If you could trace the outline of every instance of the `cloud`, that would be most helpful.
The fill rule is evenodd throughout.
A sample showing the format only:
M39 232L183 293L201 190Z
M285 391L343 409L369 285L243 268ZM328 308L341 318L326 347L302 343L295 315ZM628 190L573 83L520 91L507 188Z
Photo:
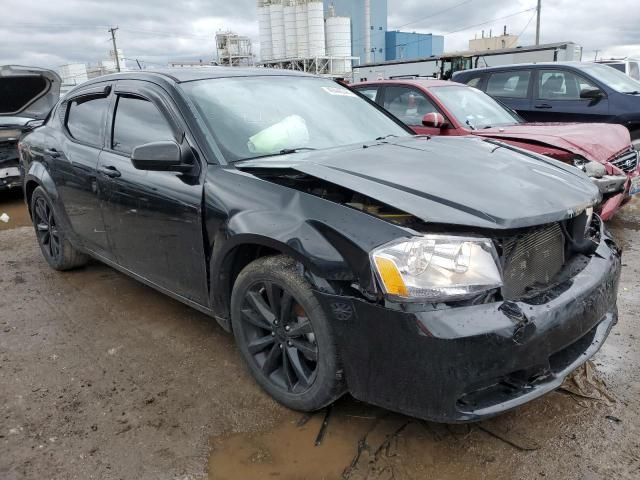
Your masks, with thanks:
M165 65L169 60L186 59L212 59L215 54L215 32L220 29L230 29L238 33L248 35L254 40L254 54L259 52L255 0L109 0L3 0L0 21L0 62L54 67L73 62L94 63L106 58L112 46L108 29L110 25L118 26L118 47L124 50L125 57ZM522 34L520 44L525 45L533 43L535 31L534 11L521 12L536 6L536 0L389 0L389 28L400 27L404 30L445 34L445 51L466 50L468 40L484 30L498 35L506 24L510 33ZM599 0L544 0L542 14L542 42L574 41L584 47L584 58L591 59L598 49L601 56L640 54L640 13L634 0L621 0L604 4Z

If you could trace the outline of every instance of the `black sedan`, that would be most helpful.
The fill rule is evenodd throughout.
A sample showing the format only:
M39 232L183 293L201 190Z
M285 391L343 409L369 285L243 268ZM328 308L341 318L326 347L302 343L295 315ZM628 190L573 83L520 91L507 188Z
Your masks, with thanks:
M58 271L82 266L91 256L215 318L223 328L232 332L253 376L268 393L289 408L308 411L321 408L347 392L362 400L426 419L449 422L477 420L516 407L559 386L566 375L597 352L616 320L616 295L620 266L620 252L591 207L600 200L598 190L580 170L490 139L416 136L367 99L329 80L294 72L233 68L128 73L97 78L73 90L54 108L45 125L24 137L19 146L25 173L25 194L44 259Z

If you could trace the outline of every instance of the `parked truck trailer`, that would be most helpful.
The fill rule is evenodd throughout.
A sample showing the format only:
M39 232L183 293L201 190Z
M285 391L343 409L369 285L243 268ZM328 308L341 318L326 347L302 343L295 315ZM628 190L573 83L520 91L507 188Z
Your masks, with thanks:
M420 77L430 77L442 79L449 79L457 71L483 67L507 65L521 63L560 61L582 61L582 47L572 42L563 42L533 46L481 51L465 51L411 60L398 60L360 65L353 68L352 77L353 82L371 81L387 79L396 79Z

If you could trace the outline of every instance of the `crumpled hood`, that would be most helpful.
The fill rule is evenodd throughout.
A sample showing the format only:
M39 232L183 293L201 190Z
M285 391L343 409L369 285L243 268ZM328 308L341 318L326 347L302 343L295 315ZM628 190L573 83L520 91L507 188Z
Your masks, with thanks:
M546 145L568 151L581 156L588 160L596 161L603 163L613 158L623 151L629 149L631 142L629 131L624 126L613 124L581 123L524 123L511 126L499 127L474 131L475 135L508 140L524 140Z
M44 119L59 99L61 83L61 78L57 73L51 70L35 67L29 67L10 65L0 66L0 117L26 117L30 119Z
M292 169L350 189L417 217L426 222L496 229L518 228L553 222L570 217L599 201L599 192L587 176L578 169L539 155L524 153L503 143L468 137L409 137L388 143L308 152L241 162L236 165L241 168Z

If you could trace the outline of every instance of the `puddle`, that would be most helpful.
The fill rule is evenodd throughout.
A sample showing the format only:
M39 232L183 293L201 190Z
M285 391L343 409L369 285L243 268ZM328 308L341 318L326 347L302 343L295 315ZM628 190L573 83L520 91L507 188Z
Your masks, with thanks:
M29 217L27 208L24 202L22 195L20 191L12 191L8 192L0 192L0 215L5 213L10 217L7 223L0 221L0 231L14 229L19 227L30 226L32 225Z
M467 425L448 425L425 422L356 402L350 398L342 399L333 407L322 444L316 448L315 442L324 418L325 412L316 413L304 426L296 425L303 416L294 412L288 413L285 419L269 431L231 434L210 438L209 480L236 480L272 478L282 480L314 480L319 479L372 480L437 478L443 480L466 478L512 479L516 477L524 455L535 455L543 452L549 441L568 429L580 430L580 423L593 417L595 403L579 405L567 394L553 393L524 407L491 420Z
M233 434L212 438L210 443L209 480L239 480L273 478L284 480L317 479L339 479L358 451L358 442L368 431L379 413L370 407L360 407L352 405L345 408L333 407L323 439L319 446L314 446L325 417L325 411L316 413L302 426L297 425L305 416L293 412L288 414L284 422L267 432Z

